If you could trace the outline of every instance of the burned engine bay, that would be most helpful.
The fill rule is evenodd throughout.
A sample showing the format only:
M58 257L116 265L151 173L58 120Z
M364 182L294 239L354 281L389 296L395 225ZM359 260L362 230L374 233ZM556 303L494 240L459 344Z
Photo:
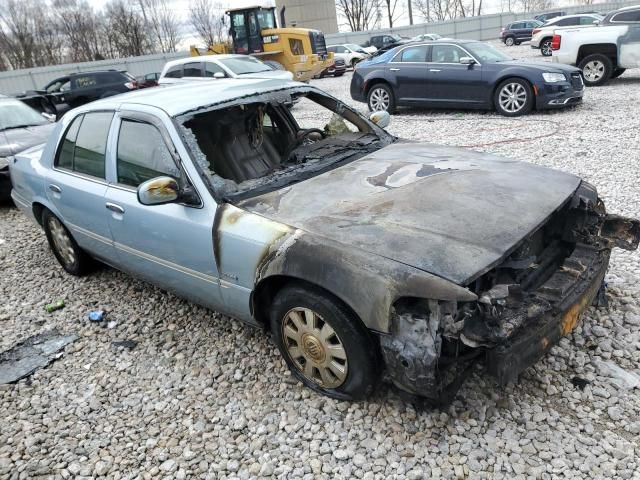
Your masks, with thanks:
M393 142L395 138L364 119L357 113L334 98L300 88L300 94L253 97L227 106L218 106L191 113L182 120L182 132L216 197L229 201L238 200L262 194L314 176L375 151ZM313 104L314 114L302 113L297 108L298 101Z
M593 187L583 182L577 192L538 229L528 236L499 263L465 286L479 297L475 302L448 302L420 299L402 299L394 305L390 335L380 335L381 346L389 377L399 388L437 403L448 403L456 392L475 361L484 359L488 371L502 386L516 380L519 374L542 357L561 337L569 334L577 325L581 313L591 304L603 305L605 301L603 283L612 247L636 250L640 236L640 221L606 214L604 206Z

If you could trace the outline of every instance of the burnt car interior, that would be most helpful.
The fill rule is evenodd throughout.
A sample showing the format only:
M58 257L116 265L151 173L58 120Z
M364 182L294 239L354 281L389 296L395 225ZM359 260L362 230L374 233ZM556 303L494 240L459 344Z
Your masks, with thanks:
M182 124L194 135L199 150L206 159L205 173L225 179L224 195L252 191L254 195L309 177L309 173L317 174L341 161L354 160L369 152L380 148L379 142L385 134L374 130L370 124L357 114L333 98L311 92L300 95L287 104L277 101L256 101L195 114ZM301 103L313 104L313 113L299 107ZM292 173L301 171L308 173L297 178Z

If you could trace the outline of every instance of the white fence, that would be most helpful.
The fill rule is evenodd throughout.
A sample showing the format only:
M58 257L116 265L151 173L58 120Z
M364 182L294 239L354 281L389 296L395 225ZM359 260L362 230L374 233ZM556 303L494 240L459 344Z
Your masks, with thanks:
M159 72L167 61L172 59L186 57L190 53L185 51L171 54L160 54L118 59L59 65L4 72L0 72L0 93L9 95L41 88L53 79L77 72L111 69L126 70L135 76L153 72ZM447 37L466 39L489 40L498 38L501 27L515 20L531 18L541 12L517 13L505 13L465 18L448 21L418 24L374 31L360 32L346 32L326 35L327 44L352 43L363 44L373 35L383 33L394 33L409 37L424 33L437 33ZM640 3L640 0L622 0L583 6L561 7L554 9L564 11L568 14L592 11L607 12L621 7Z

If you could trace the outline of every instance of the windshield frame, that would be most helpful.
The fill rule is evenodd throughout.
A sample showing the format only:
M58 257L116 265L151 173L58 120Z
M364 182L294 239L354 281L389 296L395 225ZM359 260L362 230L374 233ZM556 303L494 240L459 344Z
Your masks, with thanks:
M6 121L3 115L0 115L0 131L5 131L21 127L42 126L51 123L33 108L21 101L13 98L2 98L0 101L0 113L3 110L2 105L12 105L16 107L19 113L24 113L27 115L19 117L15 115L11 115L10 118L12 120L16 119L16 121ZM31 119L27 117L31 115Z

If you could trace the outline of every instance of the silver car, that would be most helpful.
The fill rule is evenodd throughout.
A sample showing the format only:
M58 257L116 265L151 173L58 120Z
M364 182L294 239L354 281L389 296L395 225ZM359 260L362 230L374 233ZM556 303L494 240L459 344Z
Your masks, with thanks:
M372 394L383 369L399 388L438 402L451 397L473 362L484 359L488 370L503 384L512 380L577 326L581 312L598 296L613 247L636 249L640 238L640 221L607 214L593 186L570 174L466 150L399 140L382 130L389 114L379 111L368 120L344 103L309 85L271 80L219 80L216 85L192 84L142 90L88 104L65 115L43 151L33 150L11 161L12 197L21 210L42 226L56 258L67 272L76 275L87 273L96 259L235 318L269 330L293 374L312 389L339 399L360 399Z

